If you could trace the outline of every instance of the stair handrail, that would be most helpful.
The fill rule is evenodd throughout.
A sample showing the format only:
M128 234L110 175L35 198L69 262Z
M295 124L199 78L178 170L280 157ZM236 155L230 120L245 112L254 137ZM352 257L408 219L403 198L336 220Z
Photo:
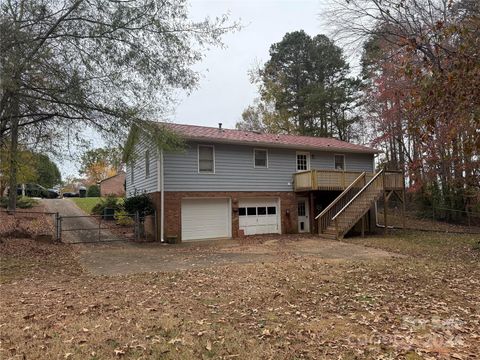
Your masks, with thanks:
M351 200L331 219L334 221L351 205L354 201L368 189L373 182L375 182L378 177L384 173L384 169L383 169L377 173Z
M315 217L315 220L318 220L319 218L324 216L336 203L340 201L340 199L344 197L349 190L358 182L360 181L360 179L366 176L366 172L362 172L343 192L335 198L335 200L326 207L320 214Z
M347 202L355 195L355 191L357 191L363 187L366 181L366 172L362 172L348 187L327 206L315 219L318 223L318 233L320 234L324 232L332 222L332 218L340 208L342 208L345 204ZM358 185L358 190L356 188Z

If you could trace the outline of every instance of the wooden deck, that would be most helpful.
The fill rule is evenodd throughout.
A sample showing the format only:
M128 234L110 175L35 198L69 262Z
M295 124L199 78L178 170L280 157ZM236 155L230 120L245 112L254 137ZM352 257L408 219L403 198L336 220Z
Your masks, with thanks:
M293 187L295 192L299 192L320 190L343 191L362 174L362 172L315 169L296 173L293 176ZM404 186L404 181L402 173L398 171L389 171L385 173L384 190L403 190ZM367 182L373 178L375 174L373 173L366 173L365 180Z

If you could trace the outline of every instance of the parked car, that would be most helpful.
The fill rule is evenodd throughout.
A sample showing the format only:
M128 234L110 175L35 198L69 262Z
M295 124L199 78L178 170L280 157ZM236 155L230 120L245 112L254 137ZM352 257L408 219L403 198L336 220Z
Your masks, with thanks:
M79 194L74 192L64 192L63 195L63 197L79 197Z
M58 198L59 194L56 190L52 189L47 189L42 186L38 184L32 183L28 183L30 184L25 184L25 187L23 191L22 185L17 188L17 195L22 195L24 191L26 196L32 197L49 198Z
M47 189L49 195L48 198L58 198L60 194L59 193L57 190L53 189Z

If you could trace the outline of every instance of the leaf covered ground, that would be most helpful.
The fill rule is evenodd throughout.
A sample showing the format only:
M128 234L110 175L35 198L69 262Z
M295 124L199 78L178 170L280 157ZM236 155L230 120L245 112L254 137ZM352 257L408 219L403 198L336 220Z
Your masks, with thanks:
M480 248L478 236L407 232L393 234L388 237L356 238L344 240L408 255L390 259L369 260L327 261L314 256L303 256L286 251L275 261L213 267L186 271L149 273L121 276L93 276L82 271L77 261L75 246L43 244L28 240L4 240L0 247L1 260L0 358L103 359L107 358L224 359L356 359L375 358L434 359L441 358L474 359L480 351Z

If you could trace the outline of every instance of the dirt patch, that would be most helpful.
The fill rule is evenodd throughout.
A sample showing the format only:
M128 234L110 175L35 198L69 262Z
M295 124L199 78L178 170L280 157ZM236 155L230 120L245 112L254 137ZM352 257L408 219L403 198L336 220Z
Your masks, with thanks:
M354 259L363 260L387 258L397 255L382 250L346 243L302 236L281 236L277 235L238 240L226 240L168 245L158 243L144 244L122 244L95 246L84 246L78 247L78 258L85 270L96 275L119 275L135 273L161 271L175 271L236 264L275 262L286 256L292 257L307 256L329 260L345 260Z

